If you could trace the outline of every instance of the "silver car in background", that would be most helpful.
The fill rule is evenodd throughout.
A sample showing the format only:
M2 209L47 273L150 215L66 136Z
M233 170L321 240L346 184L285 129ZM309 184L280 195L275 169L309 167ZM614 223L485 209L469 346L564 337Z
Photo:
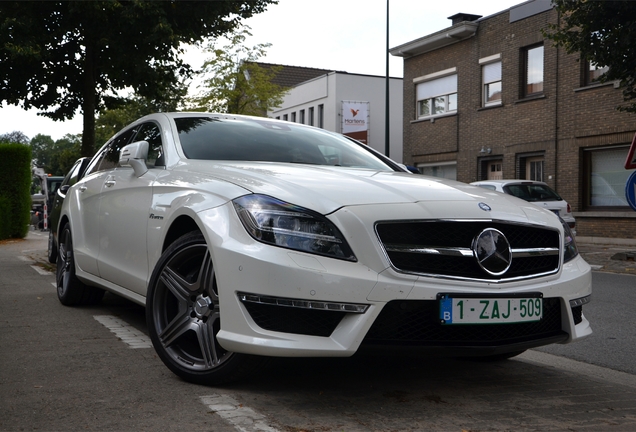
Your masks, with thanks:
M527 180L514 179L512 180L490 180L474 182L470 184L515 196L540 207L551 211L564 220L575 234L576 222L571 210L571 206L560 196L544 182Z

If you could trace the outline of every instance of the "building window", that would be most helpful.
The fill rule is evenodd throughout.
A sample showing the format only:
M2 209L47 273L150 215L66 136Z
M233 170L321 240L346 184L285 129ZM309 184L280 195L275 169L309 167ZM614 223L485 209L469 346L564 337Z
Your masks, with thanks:
M283 120L286 121L288 121L288 114L284 114L283 116Z
M322 104L318 105L318 125L316 125L320 128L324 128L324 106L325 105Z
M601 67L592 62L586 61L582 61L583 73L583 79L582 85L587 86L599 83L600 81L600 77L609 70L609 66Z
M445 163L423 164L418 164L417 167L420 172L425 175L441 178L452 180L457 180L457 162L447 162Z
M296 112L292 112L291 115L291 122L296 122Z
M544 166L545 166L544 162L545 158L543 152L536 152L531 154L525 154L517 156L517 165L516 178L521 179L539 181L545 181Z
M524 67L521 69L524 71L522 95L524 97L537 95L543 93L544 85L544 46L540 45L524 49L523 55Z
M304 124L305 124L305 111L304 109L299 111L299 123Z
M526 160L526 179L536 181L544 181L544 174L543 176L544 168L544 160L541 158L530 158Z
M625 185L628 178L634 170L624 170L624 163L630 146L609 148L586 151L584 157L586 168L585 176L587 180L585 192L586 207L628 207L628 203L625 196Z
M483 99L483 105L486 106L500 105L502 101L502 62L497 62L486 64L482 66Z
M417 114L418 118L423 118L455 112L457 111L457 74L453 74L419 83L416 85L417 107Z
M310 126L314 126L314 107L310 107L308 110L308 123Z

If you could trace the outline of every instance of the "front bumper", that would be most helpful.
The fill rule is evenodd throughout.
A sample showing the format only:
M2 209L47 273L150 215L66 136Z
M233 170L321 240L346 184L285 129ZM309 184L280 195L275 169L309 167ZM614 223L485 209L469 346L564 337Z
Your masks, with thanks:
M591 295L591 270L583 259L578 257L563 265L557 274L527 280L498 284L481 281L461 281L399 273L391 268L372 231L365 230L364 223L356 224L345 236L357 253L358 262L350 262L297 252L256 242L245 231L230 207L223 206L201 214L216 271L219 290L221 325L217 340L228 351L267 356L350 356L362 347L423 350L458 355L488 355L515 351L552 343L569 343L591 334L590 325L582 313L581 306L571 307L570 301ZM485 296L524 293L541 293L550 314L536 329L524 330L520 324L467 326L441 326L438 321L437 298L439 293L478 293ZM364 313L341 305L365 306ZM509 329L517 329L511 336Z

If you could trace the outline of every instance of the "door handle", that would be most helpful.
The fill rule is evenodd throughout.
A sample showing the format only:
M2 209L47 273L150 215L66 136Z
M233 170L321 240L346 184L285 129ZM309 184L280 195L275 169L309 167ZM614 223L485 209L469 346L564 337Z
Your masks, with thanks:
M87 190L87 186L83 185L79 187L79 191L82 192L86 191Z
M106 181L105 181L104 185L107 187L111 187L115 185L116 183L116 181L114 180L108 180Z

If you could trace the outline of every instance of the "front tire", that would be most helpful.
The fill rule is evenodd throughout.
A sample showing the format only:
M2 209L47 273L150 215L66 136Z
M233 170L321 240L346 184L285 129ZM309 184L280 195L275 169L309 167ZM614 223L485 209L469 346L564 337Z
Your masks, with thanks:
M86 285L77 278L75 266L73 244L70 224L66 223L59 237L59 250L57 256L57 267L56 271L57 291L59 301L66 306L70 306L99 303L104 295L104 290Z
M166 249L157 263L150 280L147 296L146 317L149 334L159 357L172 372L189 382L207 385L217 385L241 378L255 371L263 361L257 357L230 352L221 347L216 337L221 327L219 296L212 259L203 235L199 232L192 232L181 237Z

